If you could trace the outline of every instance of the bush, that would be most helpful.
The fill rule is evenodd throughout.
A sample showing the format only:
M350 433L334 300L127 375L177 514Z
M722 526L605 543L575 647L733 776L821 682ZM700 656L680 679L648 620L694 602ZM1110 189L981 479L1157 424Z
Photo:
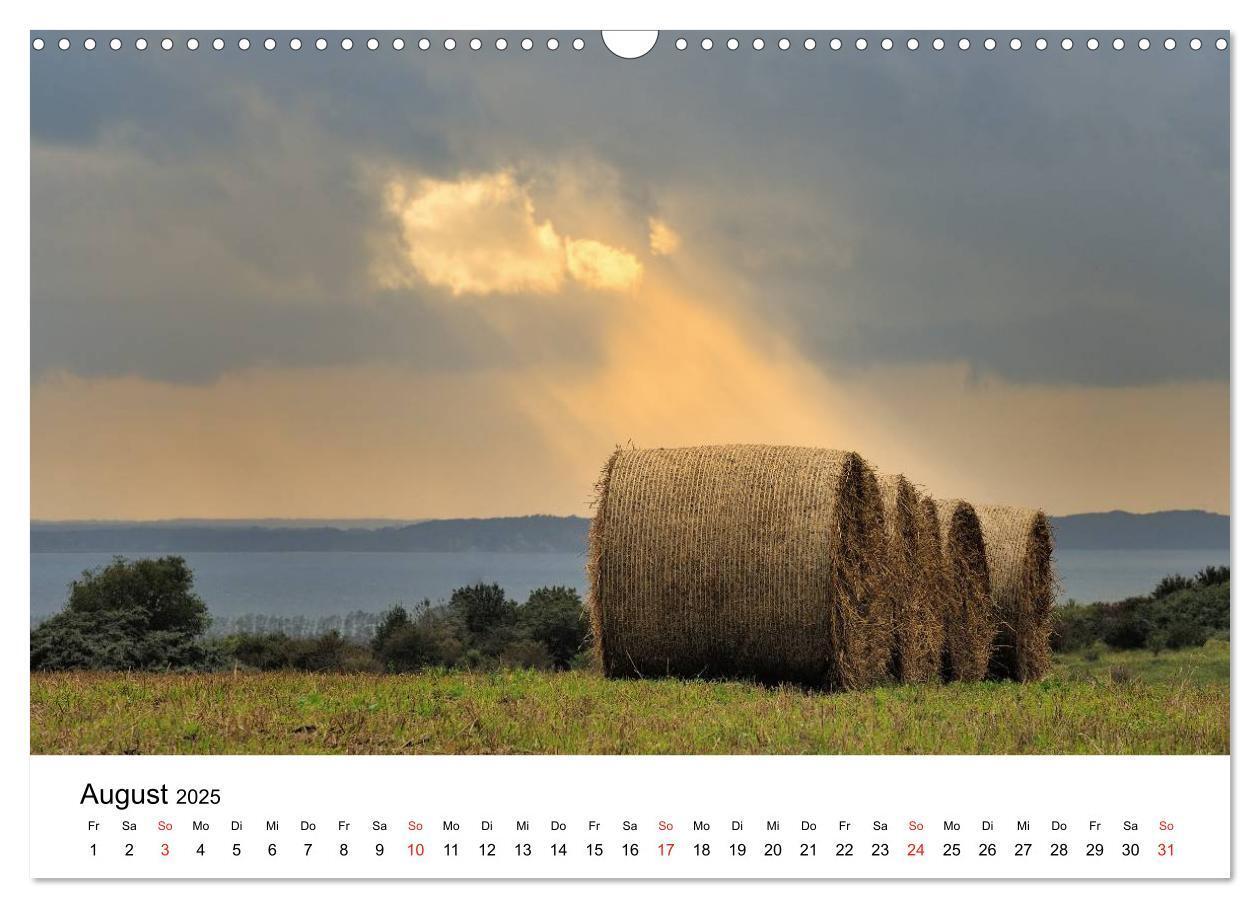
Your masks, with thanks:
M414 619L409 617L404 609L397 607L386 616L373 641L372 650L377 660L387 671L396 672L414 671L427 667L454 667L460 663L464 651L454 622L446 609L418 609Z
M508 599L502 587L497 584L480 583L459 588L452 593L450 607L462 621L466 629L474 638L514 624L517 608L516 603Z
M1150 637L1150 648L1156 653L1166 650L1175 650L1203 646L1209 638L1209 632L1204 626L1186 618L1180 618L1152 633Z
M268 634L236 634L224 639L223 646L227 655L244 665L262 670L278 670L291 667L291 638L280 633Z
M219 647L197 639L210 624L206 605L193 591L193 573L181 556L129 561L119 557L97 571L85 571L71 586L64 609L32 630L30 640L31 668L51 670L79 668L110 670L189 668L206 669L220 666L224 662Z
M1057 652L1081 650L1101 642L1118 649L1148 648L1157 653L1164 650L1200 646L1210 638L1228 638L1230 627L1230 595L1229 568L1209 567L1198 572L1192 580L1180 575L1165 577L1156 588L1156 595L1135 597L1118 602L1083 605L1072 602L1055 609L1052 645Z
M553 658L547 647L537 640L528 639L514 641L505 645L500 654L498 661L501 666L516 668L530 668L540 670L550 670L553 666Z
M324 672L344 669L352 646L336 631L331 631L318 637L296 640L292 648L291 665L294 669L312 672Z
M349 642L338 631L331 631L317 637L309 638L297 638L282 634L239 634L223 639L223 652L243 665L260 670L290 670L316 672L345 671L369 671L378 668L368 648Z
M65 609L82 614L115 614L137 611L143 614L146 629L156 631L167 631L194 636L203 633L209 625L209 615L206 605L193 591L193 573L181 556L168 556L155 559L139 559L130 562L121 557L115 557L109 565L94 571L84 571L79 579L72 583Z
M1153 598L1160 598L1181 590L1189 589L1193 587L1194 581L1180 574L1175 574L1164 577L1157 585L1152 594Z
M1152 622L1132 603L1126 602L1112 608L1104 617L1103 642L1116 649L1139 649L1146 646L1152 630Z
M404 631L411 624L406 609L399 605L395 605L385 612L372 637L370 648L379 658L394 636Z
M86 614L62 611L32 630L30 644L31 670L133 670L178 669L213 670L224 666L223 652L215 645L178 632L147 630L135 615L102 613Z
M570 587L546 587L533 591L520 610L519 622L531 639L543 645L549 654L552 666L563 669L570 668L576 655L587 642L591 632L588 614L583 602L576 590Z
M1197 586L1204 587L1221 585L1229 582L1230 578L1230 568L1226 566L1210 566L1203 569L1196 574L1195 583Z

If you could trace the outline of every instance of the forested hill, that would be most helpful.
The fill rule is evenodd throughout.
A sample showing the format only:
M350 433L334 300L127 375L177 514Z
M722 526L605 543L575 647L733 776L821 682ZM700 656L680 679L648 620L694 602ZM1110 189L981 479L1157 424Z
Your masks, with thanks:
M293 525L278 521L207 521L31 523L31 552L157 553L327 551L364 552L501 552L583 553L586 549L589 521L586 517L536 516L441 520L381 525L369 522L346 522L339 525ZM1229 547L1229 517L1202 511L1170 511L1142 514L1115 511L1053 518L1057 546L1062 549L1224 549Z
M1063 549L1130 549L1153 550L1188 549L1228 549L1230 542L1229 516L1198 510L1179 510L1139 514L1120 511L1080 514L1053 518L1056 546Z
M325 551L376 552L585 552L589 521L583 517L526 516L501 518L436 520L375 528L326 526L242 525L231 523L180 521L176 522L76 524L34 523L31 529L31 552L142 552L151 553Z

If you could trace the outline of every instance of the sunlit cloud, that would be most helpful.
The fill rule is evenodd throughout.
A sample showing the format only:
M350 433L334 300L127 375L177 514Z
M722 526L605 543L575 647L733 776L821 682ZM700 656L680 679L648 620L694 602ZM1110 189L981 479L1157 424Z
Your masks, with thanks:
M528 187L509 170L449 180L392 178L384 188L384 211L398 232L400 260L388 260L376 270L379 282L394 289L421 283L446 288L454 295L544 294L560 292L569 281L594 290L628 291L638 284L644 268L633 253L592 238L562 237L550 219L540 216Z
M636 286L642 277L643 267L633 254L607 245L596 240L581 239L566 241L565 246L567 266L570 276L579 283L594 289L613 290L627 290Z
M410 181L392 180L385 188L385 211L394 218L401 235L403 251L412 271L394 270L401 284L414 277L431 285L445 287L455 295L501 293L556 292L565 280L566 264L563 242L549 220L537 220L530 196L508 171L498 173L450 181L423 179Z
M670 255L678 250L681 240L677 232L661 219L653 217L649 221L649 243L652 253L656 255Z

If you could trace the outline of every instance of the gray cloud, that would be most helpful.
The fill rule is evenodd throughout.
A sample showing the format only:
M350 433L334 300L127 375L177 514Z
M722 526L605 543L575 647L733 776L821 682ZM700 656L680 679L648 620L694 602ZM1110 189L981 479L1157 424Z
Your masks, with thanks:
M741 289L729 300L778 326L823 366L837 374L885 363L967 362L975 371L1027 382L1117 386L1228 376L1228 55L1213 51L1087 52L1079 35L1072 53L1023 51L917 52L843 51L676 52L666 40L640 62L618 61L590 40L584 52L418 52L410 35L407 52L315 50L297 52L43 52L32 63L32 369L203 381L244 365L400 361L442 369L473 368L508 357L581 357L591 325L576 321L536 326L532 343L507 345L437 296L387 294L368 281L368 238L379 226L379 200L364 179L364 163L396 165L439 176L582 159L609 165L622 212L642 219L659 212L684 236L685 252Z

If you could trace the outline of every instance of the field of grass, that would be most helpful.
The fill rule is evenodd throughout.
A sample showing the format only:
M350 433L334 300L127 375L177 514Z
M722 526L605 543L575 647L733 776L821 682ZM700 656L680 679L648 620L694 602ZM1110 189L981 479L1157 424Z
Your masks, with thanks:
M1172 653L1108 653L1059 659L1049 680L1033 684L958 684L926 687L894 686L841 694L701 681L609 681L589 673L432 673L396 676L304 673L226 674L32 673L31 678L31 749L33 753L258 754L584 753L929 754L1221 754L1229 752L1229 646L1215 640L1202 649Z

